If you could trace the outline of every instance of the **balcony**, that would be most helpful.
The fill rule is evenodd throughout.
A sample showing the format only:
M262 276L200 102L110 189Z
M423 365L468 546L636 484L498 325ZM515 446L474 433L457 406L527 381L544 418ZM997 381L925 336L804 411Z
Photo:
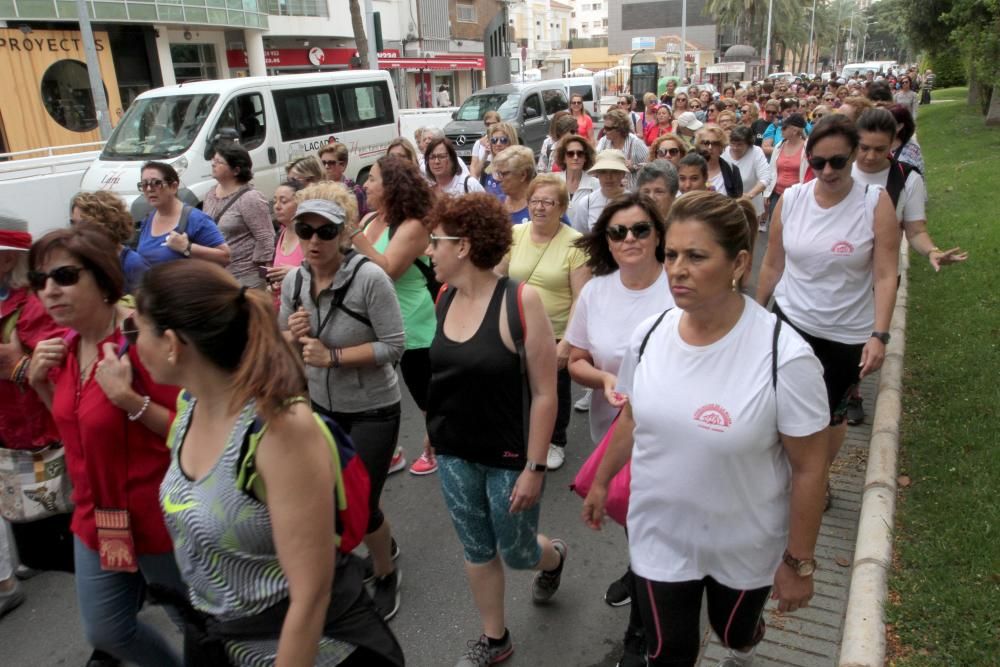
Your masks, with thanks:
M267 29L268 23L263 0L167 0L87 0L86 5L93 20L132 23L159 23L189 25L221 26L238 28L247 27ZM62 20L77 21L76 4L63 0L0 0L0 19L43 20Z
M268 15L277 16L321 17L325 18L329 17L329 12L327 0L266 0L266 7Z

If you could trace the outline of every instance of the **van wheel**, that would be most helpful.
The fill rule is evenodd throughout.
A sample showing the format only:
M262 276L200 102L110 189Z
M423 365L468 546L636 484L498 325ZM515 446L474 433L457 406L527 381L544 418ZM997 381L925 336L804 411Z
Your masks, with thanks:
M359 173L355 183L360 186L363 186L367 179L369 175L370 171L370 167L367 167L360 172Z

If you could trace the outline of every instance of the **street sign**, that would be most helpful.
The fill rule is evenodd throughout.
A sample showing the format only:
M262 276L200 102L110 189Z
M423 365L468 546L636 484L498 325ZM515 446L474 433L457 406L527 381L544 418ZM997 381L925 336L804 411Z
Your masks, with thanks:
M710 65L706 68L706 72L709 74L737 73L745 73L746 69L746 62L731 62L729 63L718 63Z
M631 41L632 47L632 51L655 49L655 37L650 36L648 37L642 36L644 37L633 37Z

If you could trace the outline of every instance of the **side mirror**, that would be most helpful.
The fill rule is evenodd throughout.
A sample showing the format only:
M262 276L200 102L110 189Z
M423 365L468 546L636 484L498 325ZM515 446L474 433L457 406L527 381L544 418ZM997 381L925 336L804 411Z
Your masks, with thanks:
M540 113L539 110L533 107L524 107L524 119L527 120L534 119L540 117Z
M457 110L451 113L451 119L453 120L457 120Z

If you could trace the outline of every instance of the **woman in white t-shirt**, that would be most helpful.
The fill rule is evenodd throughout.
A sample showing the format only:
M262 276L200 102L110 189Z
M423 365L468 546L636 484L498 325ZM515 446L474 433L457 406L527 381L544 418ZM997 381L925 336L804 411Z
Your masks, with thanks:
M484 187L470 174L463 174L461 169L460 160L451 141L444 137L432 139L425 150L425 172L431 185L432 191L437 195L445 194L455 196L476 192L484 192Z
M484 134L473 146L471 163L469 169L471 174L478 179L481 178L482 171L491 160L492 156L490 137L493 126L501 122L500 114L496 111L492 110L486 112L483 117L484 127Z
M620 409L611 403L617 382L617 376L631 334L640 323L674 305L663 266L665 229L663 218L652 200L637 193L627 193L608 204L590 232L577 242L588 256L587 265L595 276L584 285L564 337L570 343L569 372L574 381L593 390L589 409L591 438L596 443L604 436ZM630 570L610 584L604 598L606 603L615 607L628 604L632 597L632 577ZM634 604L625 643L628 652L642 625Z
M813 594L814 550L820 524L827 464L824 448L828 418L821 367L811 349L790 326L778 328L777 319L738 289L750 273L756 215L749 202L710 192L694 192L676 201L668 218L665 250L667 273L676 308L650 318L634 329L618 377L616 403L624 409L584 505L582 518L594 529L601 527L609 482L632 455L631 488L627 525L636 597L645 630L649 666L695 665L701 638L699 624L702 595L707 595L709 623L730 652L728 665L749 665L756 645L763 639L762 610L769 596L778 599L781 612L791 612L807 605Z
M829 464L835 459L846 434L845 413L854 386L882 366L896 297L898 253L901 236L891 199L880 186L859 184L851 175L860 137L853 121L839 114L824 117L812 131L805 148L807 158L817 177L813 181L788 187L774 208L768 246L761 269L756 298L764 306L774 294L776 314L794 327L811 346L823 365L831 427L828 450Z

